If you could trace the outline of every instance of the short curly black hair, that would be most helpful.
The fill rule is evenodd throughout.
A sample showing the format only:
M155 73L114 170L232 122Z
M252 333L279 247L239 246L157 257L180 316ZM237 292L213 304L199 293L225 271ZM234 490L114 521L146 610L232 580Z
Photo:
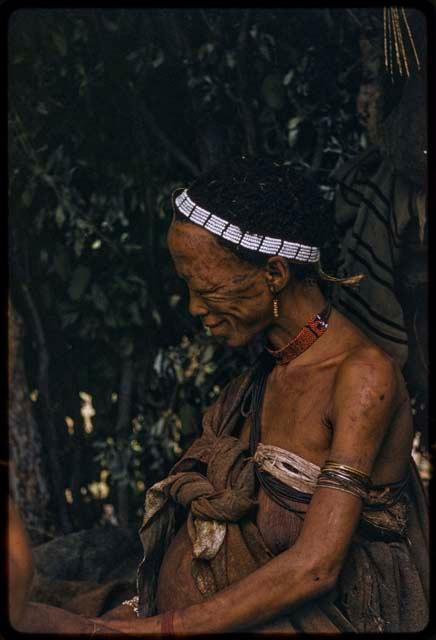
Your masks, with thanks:
M318 185L304 174L303 170L298 167L261 157L252 158L244 156L235 156L222 161L197 178L188 189L188 195L195 203L238 226L245 232L276 237L289 241L322 248L332 235L333 221L328 205ZM270 256L234 244L222 238L217 237L217 241L242 259L257 265L264 265ZM300 265L292 264L292 270L299 279L316 278L318 274L318 264L308 263ZM175 207L177 220L188 220Z

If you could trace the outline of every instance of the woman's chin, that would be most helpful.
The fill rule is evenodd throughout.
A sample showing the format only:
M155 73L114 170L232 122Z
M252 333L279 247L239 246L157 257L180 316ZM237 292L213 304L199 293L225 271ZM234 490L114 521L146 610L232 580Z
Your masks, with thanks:
M212 329L212 334L216 341L227 346L234 348L242 347L247 346L253 337L250 333L246 332L235 331L231 325L229 326L230 323L223 323L223 325L217 326L217 329Z
M250 342L250 338L244 336L238 335L228 335L226 336L222 336L221 339L226 345L233 348L237 348L246 346Z

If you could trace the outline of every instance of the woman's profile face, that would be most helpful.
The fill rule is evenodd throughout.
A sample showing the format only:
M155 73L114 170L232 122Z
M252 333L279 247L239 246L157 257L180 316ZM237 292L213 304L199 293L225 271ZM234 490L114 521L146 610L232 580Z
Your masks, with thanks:
M204 326L209 328L212 334L233 347L245 345L258 333L268 327L272 320L272 311L271 294L268 288L263 269L241 260L226 248L220 245L211 233L196 225L188 222L173 221L168 232L168 246L178 275L185 280L189 291L189 310L192 315L201 318Z

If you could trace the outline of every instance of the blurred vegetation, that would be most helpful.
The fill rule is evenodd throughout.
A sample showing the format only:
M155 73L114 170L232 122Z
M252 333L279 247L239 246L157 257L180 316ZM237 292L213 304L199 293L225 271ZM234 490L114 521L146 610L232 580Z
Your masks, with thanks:
M202 412L231 376L249 364L252 354L230 351L212 341L187 314L185 291L173 271L166 245L166 232L171 219L170 194L227 153L261 153L299 163L320 182L327 198L332 199L331 171L343 160L358 153L366 144L365 133L357 118L355 103L360 81L359 35L362 27L359 10L302 9L64 10L20 10L11 16L9 31L9 167L11 296L25 327L24 357L34 411L44 450L54 451L55 467L46 461L47 484L61 486L61 498L51 495L53 534L103 523L138 524L145 488L162 477L200 430ZM66 518L58 518L65 495Z

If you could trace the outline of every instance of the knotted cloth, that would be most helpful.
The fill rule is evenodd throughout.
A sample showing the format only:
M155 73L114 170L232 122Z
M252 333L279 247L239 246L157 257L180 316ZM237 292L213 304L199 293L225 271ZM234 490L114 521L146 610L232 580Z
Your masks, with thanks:
M145 555L138 570L139 615L152 616L156 611L156 590L159 571L163 556L175 532L175 509L177 504L188 509L188 531L192 546L191 571L199 591L206 598L252 572L273 557L255 523L256 491L255 464L261 472L270 474L295 491L296 502L295 513L302 519L315 489L320 468L291 452L259 443L253 457L232 434L242 417L240 410L253 378L251 371L230 383L217 401L206 413L203 420L203 434L172 469L169 476L149 489L146 494L144 519L140 533ZM411 460L411 474L407 492L403 490L396 495L389 486L373 488L364 504L362 523L352 544L340 578L338 590L297 609L292 615L292 628L304 631L412 631L425 627L428 611L428 578L425 561L427 544L426 508L419 479ZM293 510L292 499L287 508ZM407 603L407 616L403 603Z

